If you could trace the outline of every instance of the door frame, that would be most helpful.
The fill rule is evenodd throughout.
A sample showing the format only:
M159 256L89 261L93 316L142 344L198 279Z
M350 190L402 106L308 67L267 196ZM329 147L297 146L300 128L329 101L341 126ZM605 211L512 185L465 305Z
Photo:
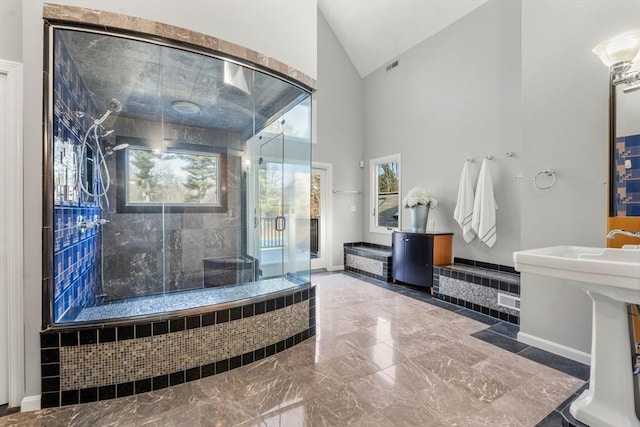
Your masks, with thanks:
M332 196L333 192L332 173L332 163L312 162L311 174L315 168L325 171L326 183L321 183L320 204L320 234L319 238L320 254L319 262L314 264L314 259L311 260L310 266L311 270L323 268L329 270L332 265L332 211Z
M0 377L0 382L7 382L0 385L5 393L10 407L19 407L24 394L24 362L23 275L24 246L23 215L23 64L0 59L0 131L0 151L0 234L4 239L5 250L0 252L0 283L6 284L6 290L1 291L0 304L0 327L6 332L0 335L0 368L4 372Z

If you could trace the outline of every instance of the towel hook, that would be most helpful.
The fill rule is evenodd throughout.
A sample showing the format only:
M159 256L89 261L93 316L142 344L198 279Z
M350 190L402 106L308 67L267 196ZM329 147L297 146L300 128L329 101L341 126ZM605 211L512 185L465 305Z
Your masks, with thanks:
M473 161L475 160L471 157L469 158L466 159L466 160L471 163L475 162Z
M553 169L544 169L539 172L535 176L532 181L534 187L539 190L547 190L551 188L556 183L557 179L555 173ZM541 175L544 175L548 177L552 177L552 180L550 184L545 186L538 185L537 180Z
M514 152L510 151L508 151L507 153L506 151L505 157L509 158L514 156Z
M493 160L493 155L489 155L485 156L485 159L488 160Z

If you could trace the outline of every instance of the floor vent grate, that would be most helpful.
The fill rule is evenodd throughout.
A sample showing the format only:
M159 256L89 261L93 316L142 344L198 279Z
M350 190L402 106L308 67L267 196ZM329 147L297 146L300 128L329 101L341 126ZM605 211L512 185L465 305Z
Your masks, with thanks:
M520 298L510 295L506 294L498 293L498 305L504 307L520 311Z

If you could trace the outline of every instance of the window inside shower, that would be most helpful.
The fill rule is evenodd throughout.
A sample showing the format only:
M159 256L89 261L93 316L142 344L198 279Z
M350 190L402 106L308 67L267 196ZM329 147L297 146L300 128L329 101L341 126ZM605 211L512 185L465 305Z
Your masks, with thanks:
M142 316L161 316L166 313L240 301L309 283L310 237L310 145L311 95L296 84L229 59L152 40L73 27L48 26L48 109L49 137L45 144L45 191L48 214L44 225L52 231L52 245L44 249L46 259L53 259L45 316L47 325L107 322Z

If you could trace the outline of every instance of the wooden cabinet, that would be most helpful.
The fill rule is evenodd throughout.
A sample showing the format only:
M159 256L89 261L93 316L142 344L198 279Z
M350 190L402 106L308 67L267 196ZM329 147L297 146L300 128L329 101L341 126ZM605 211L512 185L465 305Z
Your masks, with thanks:
M392 275L394 280L417 286L429 287L433 286L433 266L450 265L452 261L452 233L416 233L399 231L393 232L392 241Z

